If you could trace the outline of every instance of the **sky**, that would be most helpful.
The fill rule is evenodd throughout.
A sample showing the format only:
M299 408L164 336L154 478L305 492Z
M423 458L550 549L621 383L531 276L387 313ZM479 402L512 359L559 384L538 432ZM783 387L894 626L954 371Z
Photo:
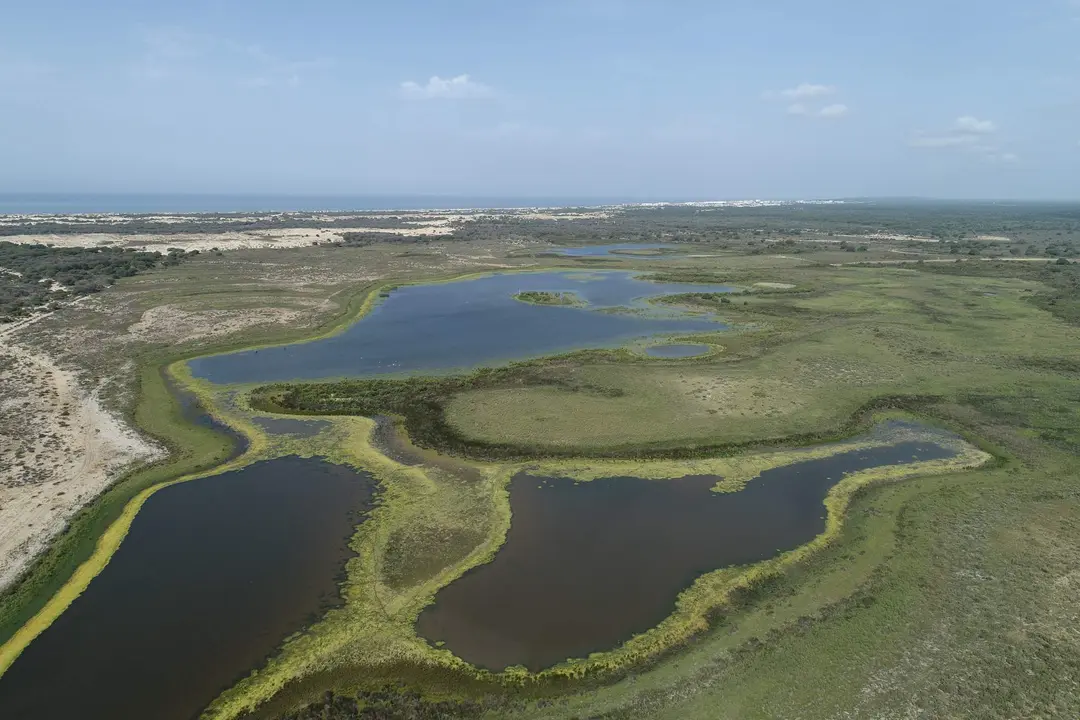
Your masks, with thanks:
M960 198L1080 199L1080 0L817 0L397 0L393 2L334 0L188 0L168 3L133 0L7 2L0 25L0 192L402 194L710 199L905 196Z

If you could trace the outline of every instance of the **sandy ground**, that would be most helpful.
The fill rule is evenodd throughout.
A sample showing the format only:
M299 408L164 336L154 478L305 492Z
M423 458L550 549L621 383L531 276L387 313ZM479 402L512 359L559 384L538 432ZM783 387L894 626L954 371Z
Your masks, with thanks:
M501 219L510 218L557 221L604 218L612 216L610 211L555 212L539 210L512 210L500 212L442 212L396 213L392 216L408 227L391 228L355 227L292 228L257 230L220 231L201 233L142 233L76 232L53 234L26 234L3 236L0 240L21 244L49 244L61 247L92 247L111 246L164 252L169 248L198 251L282 248L289 248L341 241L344 233L381 233L390 236L400 235L438 237L449 235L461 224L483 219ZM80 225L115 225L119 228L132 221L129 215L7 215L0 217L0 227L61 221L77 230ZM192 216L177 215L145 216L141 220L167 224L192 222ZM227 222L247 222L274 215L273 213L231 218ZM374 213L369 215L361 214L348 220L381 216L387 213ZM341 220L341 218L312 216L309 220Z
M315 298L307 300L294 297L289 299L290 307L270 306L274 301L270 299L266 307L218 309L185 307L181 304L164 304L147 309L138 321L128 326L126 334L117 338L121 342L134 340L159 344L188 344L212 338L219 338L257 326L280 325L301 327L314 323L316 319L329 311L336 303L330 299L319 300Z
M130 464L160 456L164 451L146 441L103 408L95 392L81 388L74 373L60 367L46 356L26 349L6 335L0 338L0 449L0 590L10 584L65 525L70 516L104 489Z
M384 233L390 235L408 235L441 236L449 234L453 230L448 221L444 224L425 224L407 228L384 229L368 228L335 228L331 229L305 228L257 231L241 231L209 233L144 234L92 233L14 235L1 238L7 241L23 244L49 244L61 247L90 247L111 246L164 252L169 248L200 251L302 247L316 244L340 241L344 232Z

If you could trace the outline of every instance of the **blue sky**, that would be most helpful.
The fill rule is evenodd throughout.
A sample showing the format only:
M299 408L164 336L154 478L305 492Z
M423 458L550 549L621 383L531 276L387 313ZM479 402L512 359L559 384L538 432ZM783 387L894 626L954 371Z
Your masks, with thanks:
M191 0L184 2L38 0L6 5L0 25L0 192L354 193L685 198L892 196L1080 199L1080 0L908 0L904 2L757 0L616 0L348 2L344 0Z

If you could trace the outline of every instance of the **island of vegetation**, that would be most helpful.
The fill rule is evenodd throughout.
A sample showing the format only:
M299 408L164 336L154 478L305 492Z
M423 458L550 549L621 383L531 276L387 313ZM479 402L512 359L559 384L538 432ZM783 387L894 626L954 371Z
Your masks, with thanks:
M513 297L518 301L530 304L541 305L569 306L582 307L588 304L574 292L566 291L559 292L547 291L523 291L516 293Z

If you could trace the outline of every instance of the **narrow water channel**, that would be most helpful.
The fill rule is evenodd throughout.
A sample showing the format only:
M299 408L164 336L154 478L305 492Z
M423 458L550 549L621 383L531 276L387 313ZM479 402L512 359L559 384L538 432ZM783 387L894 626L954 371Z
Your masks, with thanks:
M699 576L715 569L758 562L805 544L825 529L826 512L823 502L830 489L847 473L874 467L949 457L955 452L931 442L901 442L894 445L841 453L827 458L806 461L766 471L737 493L713 493L716 476L690 476L672 480L613 477L578 483L568 479L518 474L510 484L512 522L504 545L491 562L474 569L439 592L434 603L421 613L416 630L431 642L439 642L467 662L496 671L517 664L535 671L598 651L613 649L633 635L657 625L674 610L677 595Z
M347 543L372 502L376 486L370 476L322 460L288 457L260 462L236 471L166 487L152 496L135 518L129 533L104 571L55 623L31 644L0 679L0 719L40 720L193 720L217 695L256 668L291 634L311 623L339 599L338 583L352 554Z

